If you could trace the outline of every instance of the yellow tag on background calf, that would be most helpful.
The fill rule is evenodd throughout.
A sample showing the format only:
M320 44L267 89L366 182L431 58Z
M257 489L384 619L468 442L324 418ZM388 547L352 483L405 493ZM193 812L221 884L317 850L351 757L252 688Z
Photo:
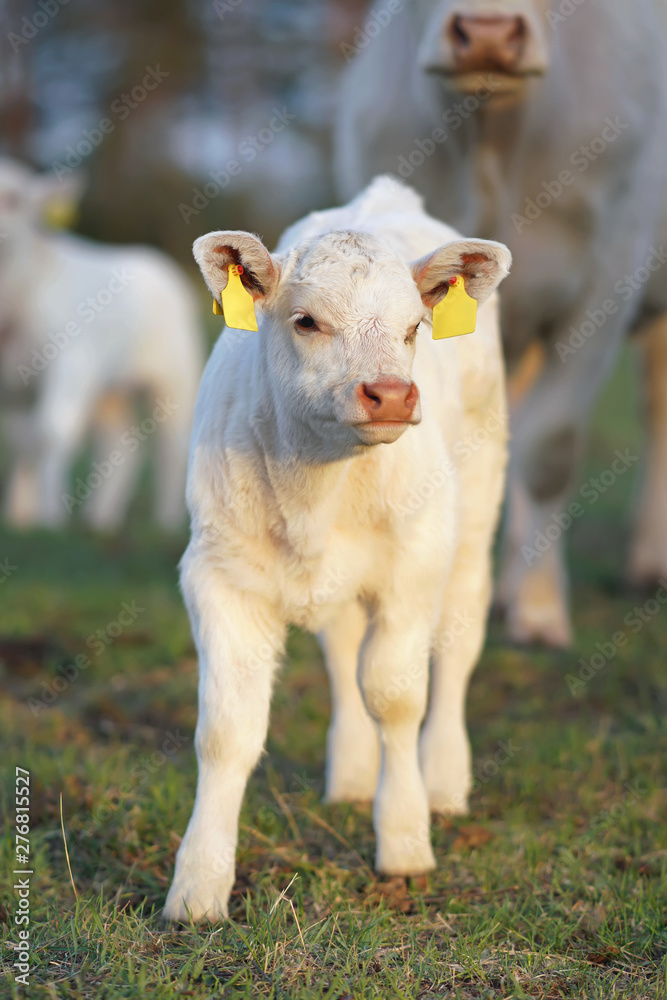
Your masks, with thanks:
M243 285L240 276L243 268L231 263L228 267L228 280L226 288L221 292L222 310L226 325L232 328L258 332L253 298ZM220 307L214 298L213 313L220 314Z
M450 280L450 287L448 293L433 309L433 339L443 339L473 333L476 327L477 301L467 294L463 278L459 276Z

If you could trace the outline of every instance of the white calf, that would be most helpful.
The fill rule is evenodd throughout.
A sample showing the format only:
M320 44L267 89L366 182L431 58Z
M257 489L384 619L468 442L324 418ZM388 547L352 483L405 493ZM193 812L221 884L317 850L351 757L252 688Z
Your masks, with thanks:
M460 240L456 232L426 215L416 194L389 178L379 178L349 206L308 216L285 234L274 256L254 237L244 232L215 232L196 240L194 252L210 290L219 300L231 262L243 265L243 283L261 309L259 333L223 332L206 369L196 409L188 489L193 535L182 564L182 584L200 657L199 719L196 736L199 776L194 811L179 852L165 913L171 919L223 917L233 882L239 811L247 779L260 756L267 731L272 682L289 622L320 633L334 695L326 780L327 801L373 799L379 871L416 874L435 866L429 835L429 809L465 812L472 773L463 710L467 681L482 646L491 588L490 548L502 493L506 451L505 397L496 298L487 299L507 272L511 256L500 243ZM431 341L431 308L444 297L457 274L482 305L474 335L436 342ZM419 746L419 729L426 710L430 655L433 667L431 704Z
M156 516L165 528L177 527L186 515L183 497L192 414L204 359L195 296L185 276L169 258L151 248L102 245L76 236L43 232L38 221L45 204L64 195L63 186L53 179L35 174L15 161L0 160L0 374L5 426L13 459L5 505L6 518L16 525L59 525L85 499L84 515L93 526L107 530L117 527L124 517L144 449L141 444L156 431L157 457ZM94 468L73 488L69 482L70 469L92 429L95 443ZM138 395L145 397L149 414L140 422L135 407Z

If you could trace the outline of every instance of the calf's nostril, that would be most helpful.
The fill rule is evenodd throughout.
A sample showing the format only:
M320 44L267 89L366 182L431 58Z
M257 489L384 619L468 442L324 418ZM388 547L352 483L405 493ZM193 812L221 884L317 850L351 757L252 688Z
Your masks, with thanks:
M364 396L376 406L380 406L382 403L382 397L376 392L371 389L371 387L366 384L363 384L362 388Z

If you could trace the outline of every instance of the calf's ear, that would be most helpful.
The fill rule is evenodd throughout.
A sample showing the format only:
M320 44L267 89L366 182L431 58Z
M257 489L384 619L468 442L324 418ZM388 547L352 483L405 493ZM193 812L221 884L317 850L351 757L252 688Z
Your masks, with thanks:
M482 240L462 240L446 244L409 265L425 306L432 308L446 295L452 278L462 275L467 293L479 302L484 302L508 274L511 263L511 255L507 247L500 243Z
M194 242L193 253L208 287L214 297L219 301L221 292L226 288L228 277L228 269L230 264L242 265L241 281L254 300L262 300L271 294L279 280L280 270L277 260L271 255L259 238L247 232L241 231L215 231L199 238Z

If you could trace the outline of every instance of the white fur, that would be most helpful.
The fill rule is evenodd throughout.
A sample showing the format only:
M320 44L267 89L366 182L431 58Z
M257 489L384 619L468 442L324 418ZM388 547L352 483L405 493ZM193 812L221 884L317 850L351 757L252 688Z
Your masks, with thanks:
M328 738L326 797L331 802L373 798L378 870L412 875L433 868L428 809L465 812L471 776L464 712L466 685L482 644L491 589L490 549L502 494L506 453L505 397L495 287L507 272L510 254L497 243L459 241L456 232L427 216L414 192L387 178L379 178L348 207L310 215L287 232L272 257L250 233L214 233L197 241L194 251L214 295L225 285L231 246L263 287L251 289L259 310L259 334L224 330L207 365L196 409L188 487L193 536L182 564L182 585L200 657L199 719L196 737L199 777L194 811L179 852L165 913L171 919L223 917L233 882L238 817L246 780L260 756L266 735L273 678L289 622L319 633L331 679L334 711ZM433 343L430 311L422 301L436 282L461 270L462 255L473 252L487 257L466 283L482 300L475 334ZM421 395L421 423L397 429L359 427L353 386L383 375L415 380ZM318 321L318 331L302 335L293 322L306 311ZM419 731L426 709L430 658L433 693L419 748ZM403 341L420 320L415 346Z
M6 516L14 525L58 525L76 508L67 497L77 499L69 481L71 468L91 431L94 437L96 462L107 463L115 451L118 463L102 466L111 471L92 491L84 509L88 522L105 531L117 527L123 520L142 456L156 445L141 430L137 436L131 429L140 423L135 401L139 393L146 395L148 414L157 409L157 519L167 529L180 525L186 512L183 497L192 414L203 363L203 348L194 293L180 269L159 251L142 247L118 247L92 242L72 235L43 231L38 220L44 205L72 195L54 179L36 175L15 161L1 160L0 165L0 351L0 382L7 400L4 422L14 460L5 505Z

